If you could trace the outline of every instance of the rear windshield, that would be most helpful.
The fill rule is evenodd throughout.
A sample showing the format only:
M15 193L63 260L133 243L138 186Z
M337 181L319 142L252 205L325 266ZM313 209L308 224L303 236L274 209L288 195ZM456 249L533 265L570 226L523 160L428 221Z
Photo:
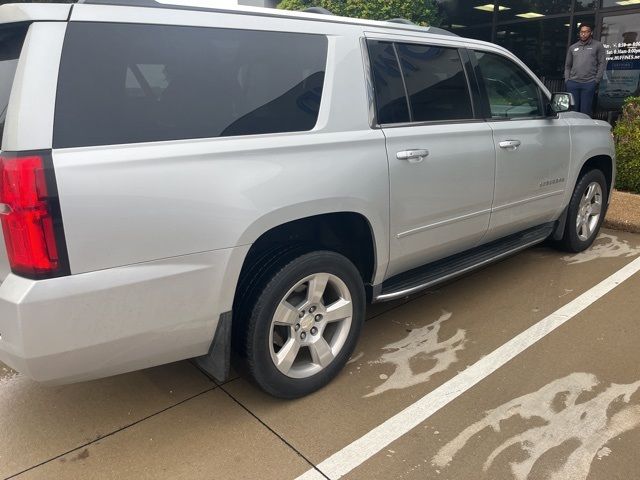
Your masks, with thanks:
M323 89L328 43L326 36L306 34L213 28L95 23L71 23L67 30L60 71L54 128L54 147L59 148L247 135L312 130L317 121Z
M18 60L28 27L28 25L19 25L15 26L0 26L0 144L2 138L10 95Z

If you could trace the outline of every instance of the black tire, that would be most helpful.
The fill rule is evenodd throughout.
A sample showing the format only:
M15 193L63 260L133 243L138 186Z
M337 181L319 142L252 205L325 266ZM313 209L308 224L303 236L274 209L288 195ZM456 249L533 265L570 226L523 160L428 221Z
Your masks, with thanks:
M248 321L244 326L246 331L244 350L249 371L256 383L266 392L276 397L290 399L304 396L325 386L339 373L355 348L365 315L365 295L363 282L357 268L344 256L328 251L316 251L292 258L284 256L281 263L264 277L251 305ZM301 284L294 293L289 292L308 277L325 278L325 273L330 280L321 300L305 306L309 309L301 320L297 320L303 304L309 300L308 284ZM324 307L335 305L338 298L342 298L341 293L348 292L352 309L350 317L325 325L317 312L323 312L329 319L330 313ZM278 368L275 357L286 342L295 342L299 353L289 358L296 358L287 375L282 363ZM273 326L276 310L284 300L297 309L288 319L294 322L288 326ZM305 347L304 342L319 341L333 332L334 337L323 340L335 351L321 362L314 362L318 351L315 343ZM325 366L321 365L327 358L332 358ZM306 341L300 340L304 331ZM276 336L282 345L276 345ZM295 377L302 374L309 375L304 377ZM312 337L311 332L317 326Z
M583 175L578 181L575 188L569 204L568 213L564 233L562 239L556 244L562 250L574 253L579 253L589 248L593 243L597 236L606 214L608 195L608 188L604 174L599 170L591 170ZM585 196L589 187L594 183L598 184L601 190L601 212L597 223L587 238L580 238L578 222L578 218L581 206L581 202Z

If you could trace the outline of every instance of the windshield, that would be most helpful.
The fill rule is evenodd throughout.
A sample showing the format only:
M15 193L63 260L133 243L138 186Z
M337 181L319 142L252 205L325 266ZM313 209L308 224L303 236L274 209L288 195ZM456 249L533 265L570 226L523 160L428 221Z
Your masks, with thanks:
M11 90L20 52L28 29L28 25L20 24L22 25L0 26L0 143L2 138Z

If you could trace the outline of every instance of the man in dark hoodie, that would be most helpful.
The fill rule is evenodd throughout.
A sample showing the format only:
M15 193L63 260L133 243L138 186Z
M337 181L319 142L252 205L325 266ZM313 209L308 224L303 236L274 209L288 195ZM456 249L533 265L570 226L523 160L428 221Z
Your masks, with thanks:
M573 94L575 102L575 110L591 116L593 100L597 85L602 80L606 66L606 52L602 43L592 38L592 29L590 25L582 24L579 32L580 40L569 48L566 59L564 76L568 92Z

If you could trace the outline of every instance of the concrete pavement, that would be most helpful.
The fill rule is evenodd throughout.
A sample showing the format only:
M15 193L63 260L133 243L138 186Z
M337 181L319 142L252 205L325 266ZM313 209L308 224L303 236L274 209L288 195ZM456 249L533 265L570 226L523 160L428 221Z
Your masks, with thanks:
M240 375L218 387L187 361L103 380L62 387L42 387L0 365L0 478L227 478L231 479L296 478L456 376L465 369L640 256L640 236L605 230L592 251L572 257L544 247L532 249L430 292L396 302L372 306L355 354L340 376L326 388L306 398L287 402L267 397ZM639 349L640 333L637 328L640 275L636 275L450 403L440 411L347 474L346 478L592 479L637 478L640 460L633 452L640 443L640 389Z

